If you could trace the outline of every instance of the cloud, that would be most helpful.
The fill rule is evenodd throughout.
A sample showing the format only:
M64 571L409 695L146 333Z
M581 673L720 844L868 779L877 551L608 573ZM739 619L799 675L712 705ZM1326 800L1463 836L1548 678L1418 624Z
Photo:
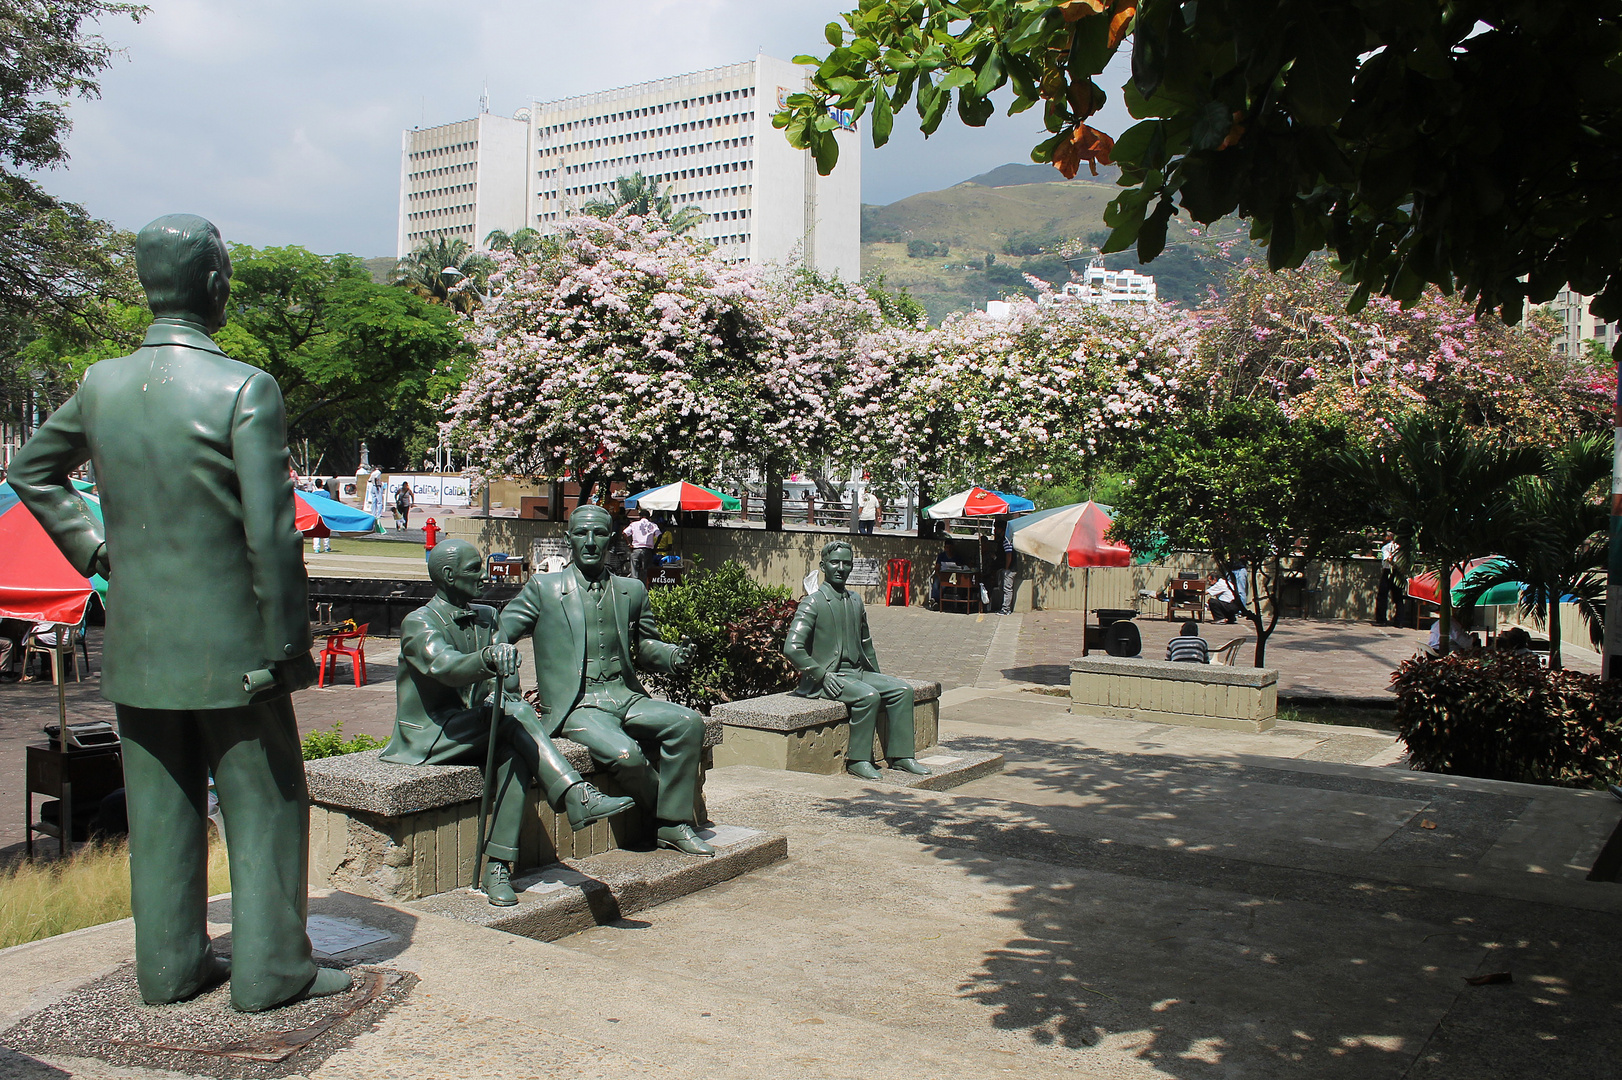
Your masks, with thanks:
M650 0L632 8L551 0L503 0L455 5L419 0L279 1L273 4L220 3L216 0L156 0L142 24L111 20L100 31L127 52L103 75L101 100L74 103L69 167L40 177L47 188L131 230L164 213L183 211L208 215L231 240L260 246L298 244L323 252L348 251L365 256L393 254L398 199L400 138L403 129L470 118L487 82L494 111L508 114L532 100L553 99L746 60L760 51L783 58L826 49L821 29L853 1L762 4L756 0ZM1009 161L1024 161L1041 134L1038 111L996 118L983 129L966 129L951 119L929 141L899 121L889 147L863 152L864 202L884 202L944 186ZM1105 129L1119 131L1124 115L1105 115Z

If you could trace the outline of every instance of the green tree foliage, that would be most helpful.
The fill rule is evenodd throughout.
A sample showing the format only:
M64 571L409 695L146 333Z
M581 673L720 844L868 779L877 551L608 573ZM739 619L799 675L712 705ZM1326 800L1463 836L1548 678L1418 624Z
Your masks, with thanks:
M707 215L695 207L675 208L673 197L661 189L657 181L637 171L627 176L619 177L609 198L592 200L582 207L583 212L600 217L607 217L618 213L659 220L673 233L679 235L686 233L707 219Z
M1561 668L1561 634L1558 605L1564 597L1573 596L1589 631L1590 644L1598 645L1603 638L1605 589L1607 507L1601 496L1612 469L1612 438L1600 435L1579 437L1549 451L1543 469L1518 481L1510 493L1521 529L1501 531L1495 548L1499 557L1471 572L1460 584L1461 601L1470 604L1495 585L1516 582L1523 584L1519 606L1524 614L1546 623L1550 639L1550 668Z
M423 245L397 262L390 282L432 302L447 307L461 314L468 314L479 305L494 264L488 255L478 251L462 239L441 237Z
M1596 298L1595 315L1622 318L1622 225L1613 212L1622 111L1622 0L1451 0L1445 3L1398 3L1384 0L1065 0L863 0L827 29L828 56L799 58L819 66L810 86L773 119L794 145L810 148L824 174L838 161L829 104L868 114L875 147L887 141L898 109L915 97L923 132L934 133L955 96L961 120L978 127L992 114L991 94L1010 86L1010 114L1043 102L1049 137L1032 151L1033 161L1052 161L1071 177L1082 160L1119 164L1126 189L1109 208L1110 251L1135 245L1144 262L1161 253L1169 220L1181 211L1207 224L1233 212L1251 220L1251 237L1267 244L1270 268L1297 267L1314 251L1330 248L1344 266L1354 311L1374 292L1412 303L1432 284L1518 321L1525 300L1548 301L1563 284ZM1094 80L1130 31L1133 77L1122 90L1135 124L1113 143L1085 123L1105 98Z
M434 432L438 404L457 387L467 355L455 312L404 289L375 284L363 263L351 255L320 256L297 246L261 249L232 245L233 277L228 323L216 338L227 354L270 371L280 383L287 405L290 440L308 439L346 461L351 440L379 436L404 442Z
M1375 515L1394 530L1402 547L1402 557L1411 567L1435 571L1438 582L1450 582L1452 573L1474 559L1496 553L1504 544L1538 536L1521 516L1514 497L1516 482L1539 471L1544 461L1535 447L1507 443L1493 434L1472 429L1455 416L1418 411L1395 422L1391 435L1375 444L1358 446L1338 456L1334 464L1337 474L1375 495ZM1440 604L1440 647L1444 654L1450 651L1451 603Z
M764 586L750 579L743 565L729 561L712 571L700 571L678 586L653 590L649 601L664 640L690 639L696 648L692 663L677 677L652 674L647 677L661 696L706 711L717 703L778 692L792 687L796 673L781 652L796 607L787 589Z
M1361 521L1366 502L1354 483L1335 474L1329 462L1346 448L1345 429L1309 418L1291 420L1271 402L1231 402L1210 411L1185 412L1157 431L1153 442L1133 465L1128 481L1118 489L1112 536L1141 551L1167 544L1179 549L1210 550L1226 575L1241 562L1250 569L1254 585L1250 611L1257 638L1254 665L1263 667L1267 640L1277 624L1280 583L1285 572L1299 572L1310 560L1333 551Z

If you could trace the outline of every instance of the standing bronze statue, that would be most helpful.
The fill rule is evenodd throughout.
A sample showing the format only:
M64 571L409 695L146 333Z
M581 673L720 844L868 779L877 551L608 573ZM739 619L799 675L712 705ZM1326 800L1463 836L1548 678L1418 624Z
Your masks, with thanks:
M657 821L657 846L705 857L715 850L696 834L696 795L702 760L704 718L693 710L648 696L636 674L639 667L670 673L690 661L690 647L660 641L642 582L608 573L603 561L612 539L613 519L603 507L588 504L578 507L569 518L568 538L574 562L562 571L535 575L500 614L501 639L513 642L532 635L543 724L559 724L564 736L585 746Z
M217 228L199 216L170 215L145 226L136 239L136 266L155 318L137 352L91 365L78 391L47 420L11 464L11 485L77 570L109 578L101 692L115 706L123 741L138 982L143 999L155 1005L189 998L229 976L234 1006L254 1012L349 988L349 974L315 966L307 933L308 800L298 733L289 694L314 682L305 567L296 526L283 400L273 376L229 358L210 339L225 323L232 266ZM212 773L223 812L233 888L233 955L229 964L215 957L206 931L208 782ZM74 493L69 474L88 460L95 465L104 519L98 522Z
M471 603L483 583L483 557L475 545L455 539L439 542L427 557L430 574L437 587L436 597L404 618L401 627L401 660L396 678L397 712L393 736L381 755L382 760L408 765L485 764L492 727L492 707L488 702L497 678L515 677L521 661L518 648L498 640L495 608ZM556 727L546 728L532 708L516 694L503 700L494 759L494 807L485 852L489 858L481 884L492 906L513 906L518 900L510 882L519 844L526 794L532 779L538 779L549 804L564 811L575 831L634 805L631 798L605 796L581 778L551 742Z
M820 566L824 582L800 602L787 634L783 653L802 676L796 695L840 701L850 708L850 726L846 771L868 780L880 779L873 755L877 716L882 703L887 719L884 743L891 768L926 776L932 771L915 760L914 693L909 683L881 674L862 601L846 587L854 562L851 544L835 540L822 547Z

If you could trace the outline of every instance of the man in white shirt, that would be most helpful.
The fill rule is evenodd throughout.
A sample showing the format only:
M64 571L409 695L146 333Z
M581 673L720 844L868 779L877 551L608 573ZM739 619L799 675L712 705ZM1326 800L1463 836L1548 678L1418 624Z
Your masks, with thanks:
M1246 613L1243 605L1238 602L1236 594L1230 581L1213 571L1208 577L1207 592L1207 605L1214 619L1221 620L1229 624L1235 623L1238 615Z
M871 535L874 531L880 508L880 502L870 489L864 489L860 495L858 521L858 530L860 534Z
M662 532L646 511L638 510L636 518L622 531L632 545L632 572L645 586L649 583L657 562L656 544Z

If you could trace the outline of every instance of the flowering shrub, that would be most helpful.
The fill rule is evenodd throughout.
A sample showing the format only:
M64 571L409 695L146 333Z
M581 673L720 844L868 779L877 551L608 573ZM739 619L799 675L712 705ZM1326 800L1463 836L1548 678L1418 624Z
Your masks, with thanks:
M1564 361L1553 352L1549 325L1536 313L1519 327L1509 327L1495 316L1477 318L1469 301L1431 291L1407 311L1389 298L1373 297L1360 313L1345 312L1349 291L1323 262L1274 274L1258 263L1245 263L1234 273L1226 300L1201 313L1200 347L1184 378L1214 399L1267 397L1279 402L1291 416L1336 414L1364 438L1389 427L1389 419L1415 409L1438 407L1456 411L1469 423L1542 442L1557 441L1602 423L1610 405L1590 369Z
M1442 658L1417 657L1404 663L1392 680L1398 695L1397 723L1414 768L1433 772L1573 787L1599 787L1622 780L1622 687L1581 672L1544 670L1534 656L1492 655L1481 657L1454 655Z

